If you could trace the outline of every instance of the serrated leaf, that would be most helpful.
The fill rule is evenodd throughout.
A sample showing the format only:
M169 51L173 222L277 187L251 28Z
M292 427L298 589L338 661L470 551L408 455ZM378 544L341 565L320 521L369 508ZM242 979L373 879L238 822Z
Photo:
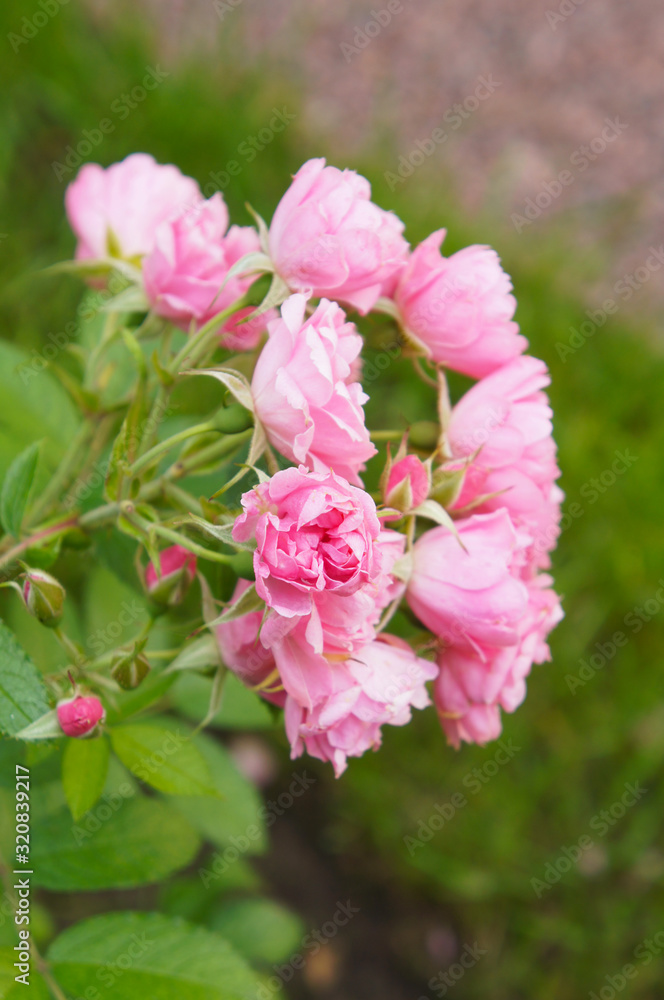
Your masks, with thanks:
M0 520L6 532L19 539L21 525L24 517L31 488L33 484L39 455L40 442L35 442L18 455L9 468L5 477L0 495Z
M67 741L62 760L62 778L65 795L73 818L76 822L94 806L104 789L108 772L110 751L108 742L104 735L86 739L71 739Z
M0 731L12 736L49 711L48 694L40 673L19 644L10 629L0 620Z
M182 733L179 728L170 729L151 723L125 724L111 730L111 740L114 751L125 766L135 775L149 785L169 795L216 796L217 792L212 781L206 761L187 735Z
M259 978L219 934L158 913L113 913L95 917L68 929L53 942L47 956L56 979L66 993L73 997L84 997L91 983L103 983L104 1000L174 1000L254 1000L259 994Z
M31 859L35 873L32 877L34 885L56 891L88 891L111 888L129 888L159 882L173 872L186 867L197 853L201 842L192 827L180 814L161 801L140 796L126 797L117 792L108 796L90 813L91 819L73 823L68 808L63 806L40 821L35 819L32 824Z

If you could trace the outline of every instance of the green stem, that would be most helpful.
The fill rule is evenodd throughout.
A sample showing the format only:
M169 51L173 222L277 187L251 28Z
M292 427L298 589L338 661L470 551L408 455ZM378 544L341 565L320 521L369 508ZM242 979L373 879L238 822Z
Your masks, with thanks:
M94 427L89 420L85 420L75 435L60 464L53 477L32 509L28 523L38 523L42 514L48 510L49 506L53 501L57 500L67 483L72 471L80 460L82 454L86 454L88 444L94 433Z
M203 326L194 336L189 338L187 342L173 360L168 369L172 375L178 375L185 360L188 360L188 367L194 367L200 357L204 355L207 349L208 342L212 340L213 335L217 335L220 327L227 318L246 304L245 296L242 296L228 308L217 314Z
M133 477L144 468L152 463L152 461L165 453L177 444L192 437L212 432L216 429L212 422L205 422L183 430L169 438L160 442L146 452L134 462L128 473L128 477Z
M171 480L181 479L217 459L229 456L241 446L246 441L250 439L254 432L252 427L237 434L225 436L222 440L211 445L177 462L166 471L165 476Z
M70 528L74 527L79 523L77 517L73 516L64 521L45 528L19 543L8 550L0 557L0 568L11 563L20 555L36 543L46 538L53 538L60 534L66 533Z
M192 541L186 537L160 524L154 523L149 526L149 530L165 539L181 546L204 559L214 562L225 564L231 564L235 558L235 555L228 555L210 550Z
M380 431L370 431L370 437L372 441L377 442L397 440L401 440L405 434L404 430L382 430Z

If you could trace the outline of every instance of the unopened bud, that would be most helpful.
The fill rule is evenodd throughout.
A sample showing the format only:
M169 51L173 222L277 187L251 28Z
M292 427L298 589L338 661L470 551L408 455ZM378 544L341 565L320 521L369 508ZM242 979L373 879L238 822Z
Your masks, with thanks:
M160 564L161 576L158 575L155 567L152 563L147 568L145 576L147 591L152 600L159 604L166 606L172 606L180 603L183 599L196 574L196 558L194 554L179 545L174 545L160 552Z
M147 658L143 653L137 653L133 652L118 655L114 660L111 667L111 675L120 686L126 690L137 688L150 671L151 667Z
M33 569L27 569L22 592L25 604L28 610L46 627L53 628L58 625L62 617L64 601L66 594L64 587L51 575L41 570Z
M405 513L417 507L427 499L431 482L429 467L414 455L407 455L391 465L385 486L384 499L386 506L390 507Z
M463 484L466 468L465 464L460 467L454 468L440 467L434 471L431 493L431 497L446 508L452 507L460 495Z
M65 735L76 738L82 738L92 735L105 717L105 711L101 702L96 696L84 696L78 695L73 698L60 701L57 706L57 715L61 728Z

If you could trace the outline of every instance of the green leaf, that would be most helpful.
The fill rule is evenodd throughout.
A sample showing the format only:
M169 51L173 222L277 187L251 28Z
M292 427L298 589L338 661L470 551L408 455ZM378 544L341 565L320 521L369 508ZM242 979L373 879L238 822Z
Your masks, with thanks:
M0 1000L19 1000L29 996L29 1000L51 1000L51 996L44 980L34 967L34 962L30 962L29 984L27 991L24 982L16 982L15 977L20 974L19 970L13 966L17 958L13 946L0 948Z
M111 731L111 739L114 751L129 770L147 784L170 795L190 795L194 796L217 795L206 761L187 734L183 734L179 728L173 730L149 722L123 725Z
M25 514L29 494L33 483L39 455L40 442L34 442L18 455L11 465L5 477L0 496L0 520L6 532L18 539L22 522Z
M205 623L209 629L219 624L229 622L254 612L265 610L265 602L257 595L255 584L251 584L241 595L235 603L230 606L220 615L211 621Z
M104 1000L135 1000L139 997L151 1000L240 1000L256 1000L260 980L221 936L205 929L154 913L113 913L90 919L67 930L51 945L47 957L52 966L55 977L65 992L73 997L84 997L91 983L102 983Z
M202 670L209 667L216 667L219 663L219 651L214 637L210 634L206 634L186 645L163 672L168 675L181 671L196 670Z
M196 830L214 845L227 846L232 838L244 838L242 850L249 854L262 852L266 846L264 811L261 798L252 784L239 773L227 751L215 739L200 733L192 739L207 761L219 798L182 796L174 797L168 801L182 813Z
M0 341L0 478L3 478L16 455L38 439L45 439L48 446L43 448L35 489L39 490L56 467L76 431L80 418L67 394L45 369L48 365L42 356L31 357L7 342Z
M300 948L305 929L297 916L285 908L269 900L263 899L241 899L223 903L216 911L208 922L210 928L219 932L249 961L270 964L285 960Z
M56 891L96 890L110 888L127 888L159 882L175 871L186 867L194 858L200 845L199 839L189 823L179 814L160 801L135 795L129 785L122 785L120 790L108 795L79 824L73 824L68 808L60 808L40 821L33 821L31 859L35 873L33 880L35 885Z
M246 687L232 672L226 678L223 703L220 710L210 722L210 726L221 729L273 729L274 721L271 712L266 701ZM169 701L189 719L196 722L204 716L210 701L212 683L210 679L191 672L184 672L178 679L176 686L169 695Z
M49 711L48 694L40 673L4 623L0 620L0 731L12 736Z
M53 709L42 716L15 734L16 739L26 741L36 741L51 740L60 738L63 734L57 715L57 711Z
M69 739L65 747L62 763L62 777L65 795L73 818L76 822L95 805L105 786L108 769L110 752L108 743L104 735L86 739Z

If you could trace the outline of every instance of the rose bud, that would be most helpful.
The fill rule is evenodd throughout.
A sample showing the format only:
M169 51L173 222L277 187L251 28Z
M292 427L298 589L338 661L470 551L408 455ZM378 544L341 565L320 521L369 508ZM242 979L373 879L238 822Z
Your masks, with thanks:
M167 606L178 605L183 599L196 574L196 556L180 545L173 545L162 551L159 556L161 576L157 574L157 570L152 562L147 568L145 581L148 594L155 603Z
M385 505L403 512L412 511L427 499L431 484L431 476L429 467L414 455L406 455L389 466L384 491L384 497Z
M60 701L57 706L57 717L64 734L70 737L81 738L92 735L101 721L102 723L105 717L105 711L99 698L92 696L78 696Z
M25 604L30 613L36 617L45 627L54 628L59 624L62 617L64 601L66 594L64 587L51 575L41 570L29 569L26 574L22 592Z
M145 654L133 650L129 653L119 654L114 658L111 668L111 675L123 689L128 690L137 688L150 671L151 667Z

